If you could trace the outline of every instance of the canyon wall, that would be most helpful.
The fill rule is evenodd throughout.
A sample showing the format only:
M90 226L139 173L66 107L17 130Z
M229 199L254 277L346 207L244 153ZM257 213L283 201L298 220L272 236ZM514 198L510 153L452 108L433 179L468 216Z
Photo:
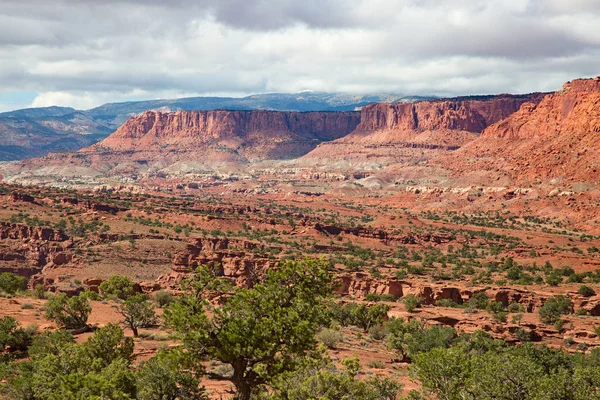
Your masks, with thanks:
M538 103L543 98L543 94L536 93L528 95L504 95L494 96L480 100L462 98L455 100L426 101L415 103L400 103L396 104L380 103L370 105L362 108L361 119L358 129L365 131L392 130L410 130L415 131L447 129L480 133L488 126L507 117L518 110L525 103Z
M163 113L155 111L148 111L138 116L131 118L112 135L92 148L96 150L100 149L123 150L140 150L153 149L157 146L202 145L225 140L243 141L248 140L288 142L293 141L310 141L319 142L337 139L346 135L356 128L360 120L360 112L281 112L260 110L256 111L240 111L212 110L210 111L180 111L173 113Z

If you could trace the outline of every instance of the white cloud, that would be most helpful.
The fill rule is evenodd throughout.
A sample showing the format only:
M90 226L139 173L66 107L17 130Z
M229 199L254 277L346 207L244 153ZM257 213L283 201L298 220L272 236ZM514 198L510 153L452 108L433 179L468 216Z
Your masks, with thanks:
M600 0L575 0L567 3L560 0L459 0L452 2L433 0L185 0L168 1L110 0L101 2L89 0L3 0L0 10L0 82L4 91L34 91L40 93L33 105L59 104L86 108L108 101L144 97L151 98L214 93L248 94L256 92L314 90L456 95L474 93L513 92L556 89L565 81L576 77L597 75L600 60Z

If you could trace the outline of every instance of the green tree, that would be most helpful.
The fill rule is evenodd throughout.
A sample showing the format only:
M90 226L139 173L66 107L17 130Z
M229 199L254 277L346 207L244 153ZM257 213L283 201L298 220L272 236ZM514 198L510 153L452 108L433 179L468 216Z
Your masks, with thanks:
M67 329L79 331L85 331L89 329L87 322L91 307L87 296L85 293L69 298L64 293L60 293L49 299L45 306L46 313L44 317L55 322L61 327Z
M384 322L391 307L383 304L377 304L371 305L361 304L351 309L351 317L353 321L353 324L361 328L366 332L373 326Z
M333 318L343 326L347 326L351 325L361 327L366 333L373 326L384 322L390 309L390 306L382 304L376 304L372 305L351 303L341 305L333 302L329 307L329 310Z
M0 355L6 351L15 352L25 352L32 341L37 330L37 326L24 327L26 328L20 327L18 321L14 318L10 316L6 316L0 319Z
M165 320L180 336L187 351L197 359L208 357L230 365L233 371L232 376L222 376L218 378L230 380L235 386L238 400L248 400L254 390L279 374L294 369L295 360L316 346L315 336L320 326L328 323L328 315L323 299L331 294L333 289L332 278L325 261L307 260L301 262L287 261L268 271L264 280L250 289L239 288L232 294L224 305L214 308L211 317L206 314L204 302L193 295L183 297L165 310Z
M107 298L110 297L115 297L119 299L124 300L135 293L135 287L134 282L127 277L120 275L112 275L108 280L101 283L99 288L103 296Z
M24 289L27 283L27 279L21 276L16 275L12 273L6 272L2 272L4 273L0 273L0 291L10 295L14 294L19 290Z
M538 313L539 313L540 318L543 323L552 324L558 320L562 314L569 314L572 310L573 304L571 300L566 297L561 295L549 298L540 308Z
M137 395L139 400L208 400L205 388L198 385L198 376L203 373L202 366L198 364L194 365L177 352L172 352L160 351L157 355L146 362L142 363L136 376L138 389Z
M27 400L90 399L98 400L103 399L126 400L136 398L135 374L131 366L133 343L131 338L125 338L119 327L115 325L109 325L97 331L84 343L80 345L74 343L64 334L46 336L36 344L36 350L31 352L31 359L13 364L11 373L5 376L7 383L5 389L9 398ZM52 339L59 339L61 343L52 343Z
M427 327L423 321L418 321L414 319L406 321L402 318L391 318L386 325L389 332L386 340L388 347L398 351L406 359L412 359L416 354L428 351L436 347L446 348L450 346L456 336L456 332L453 328L437 325Z
M138 328L142 328L154 325L157 320L153 305L153 304L148 298L148 297L142 294L138 294L131 296L117 306L116 307L117 311L124 317L123 323L133 331L134 337L138 337L139 335Z
M425 390L434 394L440 400L460 400L472 398L467 392L469 379L471 372L471 361L469 356L460 348L442 349L444 348L433 348L430 352L416 354L413 358L412 370L422 384Z
M486 293L484 292L478 292L473 294L471 298L469 300L469 304L473 307L477 309L486 309L489 303L489 299Z

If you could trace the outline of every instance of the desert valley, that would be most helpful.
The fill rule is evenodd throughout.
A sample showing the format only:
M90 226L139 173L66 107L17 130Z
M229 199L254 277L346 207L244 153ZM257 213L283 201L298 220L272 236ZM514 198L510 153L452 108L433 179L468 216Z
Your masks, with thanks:
M451 2L423 0L109 0L0 0L0 400L600 400L600 29L600 0L467 0Z
M573 80L554 93L480 96L368 104L359 111L318 111L300 112L255 110L145 111L133 116L102 141L74 152L56 153L4 164L0 214L1 315L6 397L11 398L67 398L81 389L92 398L128 398L125 380L97 370L93 387L80 369L75 389L67 387L39 362L76 363L59 349L39 349L66 338L56 336L61 327L74 334L73 351L91 352L101 343L124 347L133 378L147 386L152 377L174 385L170 397L152 397L166 388L138 388L138 398L281 398L378 399L597 398L600 389L597 372L600 334L600 78ZM298 274L314 279L298 285L313 285L324 270L326 275L309 300L300 292L280 293L271 286L273 279L291 279ZM170 350L180 356L200 354L193 368L180 370L165 361ZM193 319L190 289L206 308L207 321ZM564 397L544 397L557 384L570 393ZM321 350L321 364L298 359ZM229 329L240 338L220 338L218 329ZM209 342L218 350L198 350L193 345ZM44 390L58 390L60 397L45 397ZM322 311L319 318L301 307ZM284 337L265 344L278 331ZM261 359L252 343L266 353ZM263 329L268 337L253 336ZM495 388L486 379L502 383Z

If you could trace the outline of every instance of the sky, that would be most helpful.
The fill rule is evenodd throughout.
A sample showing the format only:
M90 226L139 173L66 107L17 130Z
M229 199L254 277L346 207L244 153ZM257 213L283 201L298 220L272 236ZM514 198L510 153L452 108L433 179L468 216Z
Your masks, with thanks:
M567 80L600 75L600 0L180 0L0 0L0 110L57 105L86 109L108 102L206 95L242 96L256 93L313 91L447 96L471 94L514 93L557 90Z

